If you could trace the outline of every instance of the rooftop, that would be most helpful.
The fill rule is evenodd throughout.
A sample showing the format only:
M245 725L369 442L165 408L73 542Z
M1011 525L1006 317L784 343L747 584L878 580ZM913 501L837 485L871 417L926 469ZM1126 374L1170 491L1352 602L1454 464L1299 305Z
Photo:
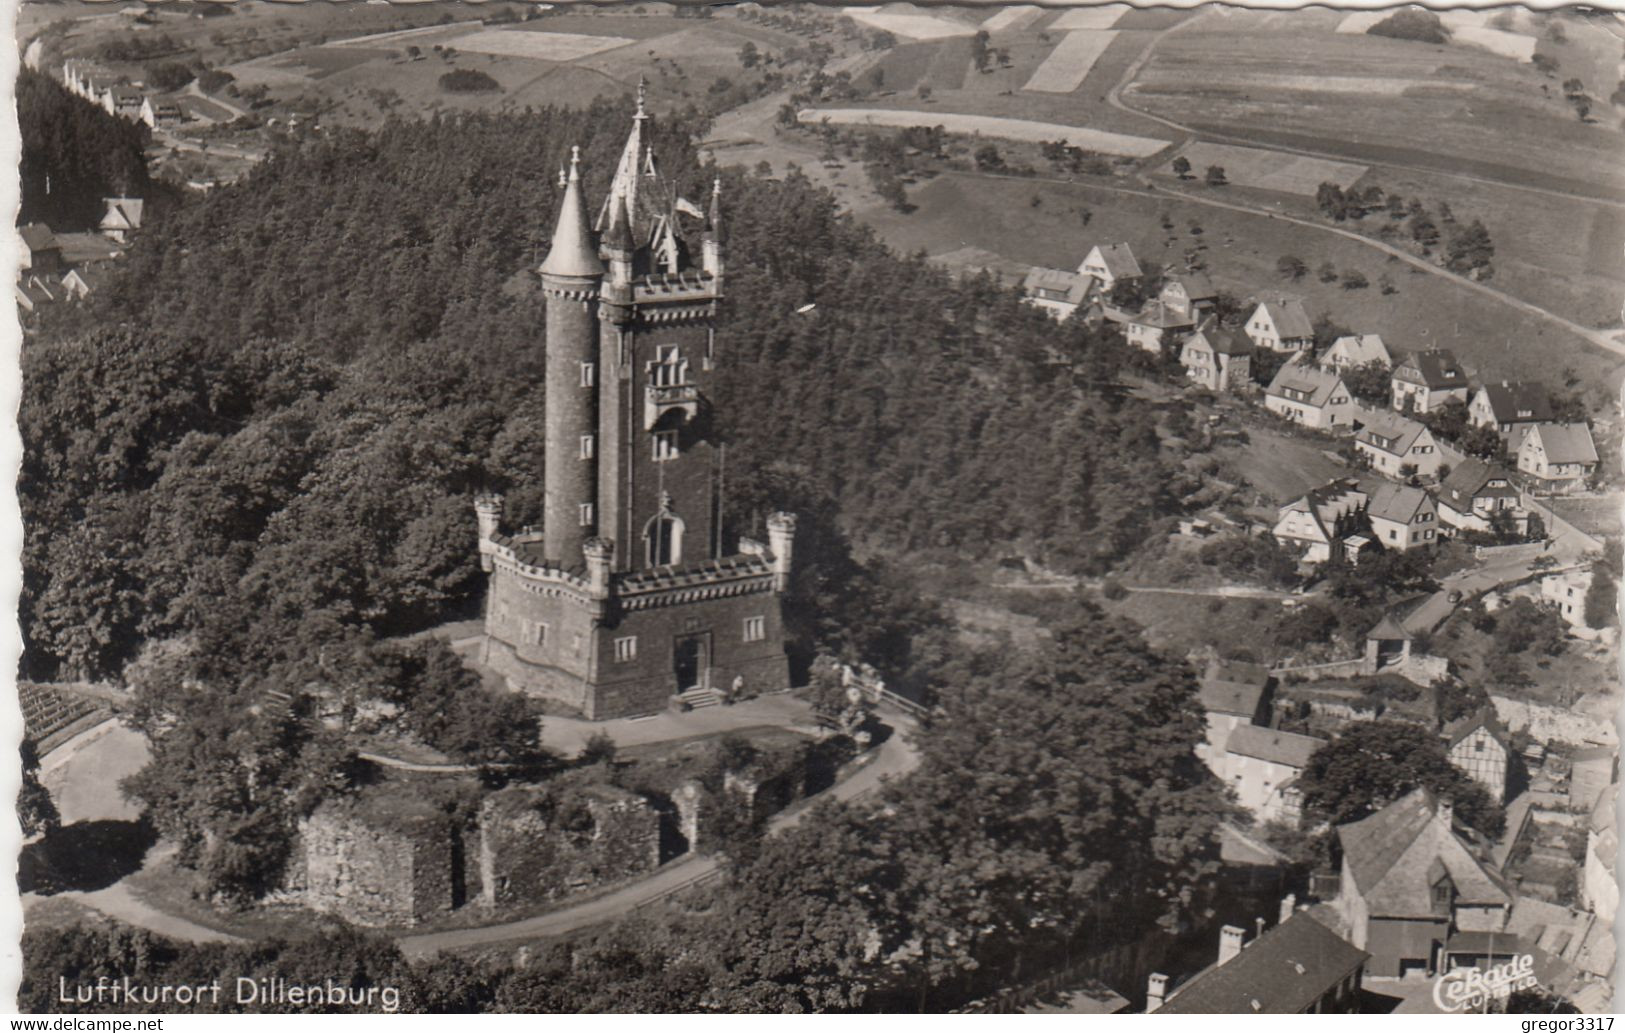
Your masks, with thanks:
M1552 414L1549 396L1544 386L1537 383L1503 381L1495 384L1486 384L1481 390L1497 423L1536 422L1550 421Z
M1318 738L1244 723L1230 732L1225 745L1226 752L1299 769L1306 767L1309 759L1326 741Z
M1203 970L1174 992L1158 1012L1172 1014L1289 1014L1302 1012L1365 963L1371 955L1352 946L1308 914L1299 911L1246 946L1234 958Z
M1578 463L1582 464L1597 463L1598 455L1589 427L1584 423L1540 423L1534 425L1528 435L1537 438L1548 462L1562 464Z
M1284 339L1313 337L1312 323L1300 298L1279 294L1261 297L1260 306L1268 316L1280 337Z
M1395 375L1403 380L1421 383L1430 389L1463 388L1467 386L1468 380L1466 373L1449 349L1434 349L1415 353L1408 358L1395 371Z
M1429 505L1430 498L1426 492L1419 488L1387 483L1381 483L1372 490L1367 513L1373 518L1379 518L1401 523L1410 523L1419 510Z
M1337 827L1337 833L1354 886L1350 888L1361 894L1372 917L1429 917L1433 915L1432 888L1442 871L1454 885L1458 902L1469 905L1506 906L1512 898L1500 882L1456 834L1450 816L1441 808L1439 800L1427 789L1420 788L1366 818Z
M1257 664L1215 659L1209 663L1200 687L1200 699L1205 710L1250 717L1257 712L1260 701L1267 688L1271 675L1268 669Z

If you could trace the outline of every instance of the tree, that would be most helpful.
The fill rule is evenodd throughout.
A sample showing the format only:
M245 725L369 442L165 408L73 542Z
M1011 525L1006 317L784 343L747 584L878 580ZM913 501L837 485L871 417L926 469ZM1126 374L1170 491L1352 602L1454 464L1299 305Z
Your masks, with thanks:
M1371 35L1436 44L1448 42L1449 32L1437 15L1429 11L1408 8L1403 9L1376 23L1365 31Z
M1341 186L1336 183L1328 181L1318 185L1316 197L1317 205L1322 214L1337 221L1343 221L1347 218L1349 209L1349 200Z
M584 766L613 763L618 751L617 745L612 737L605 731L599 730L587 739L577 759L578 763Z
M1538 70L1548 76L1553 76L1559 71L1560 65L1559 61L1548 53L1537 52L1530 59L1532 65Z
M1214 165L1208 167L1206 171L1205 178L1206 185L1210 187L1216 187L1226 185L1228 181L1226 177L1225 170L1219 166Z
M1475 219L1469 226L1452 235L1446 250L1446 264L1453 272L1464 273L1488 269L1495 250L1487 230L1479 220Z
M754 42L747 39L738 51L738 59L742 67L748 70L756 67L760 60L760 54Z
M1378 282L1380 293L1385 296L1397 293L1397 287L1390 276L1386 272L1379 276Z
M1592 103L1590 98L1584 95L1581 95L1570 98L1571 103L1575 110L1578 119L1583 122L1587 120L1592 108Z
M1321 264L1317 271L1318 278L1323 283L1330 283L1335 282L1338 278L1338 273L1334 263L1327 261Z
M916 93L919 99L923 101L930 101L932 94L932 89L928 84L921 82L916 89Z
M16 813L25 838L47 835L59 825L60 817L52 796L39 777L40 762L36 743L31 738L25 737L20 745L22 776L22 782L16 804Z
M1482 786L1451 764L1441 739L1429 729L1406 722L1383 720L1351 724L1335 739L1316 750L1298 779L1307 813L1334 826L1360 820L1420 787L1453 801L1454 812L1464 823L1493 838L1500 836L1505 819L1502 807L1491 799Z
M1191 164L1188 159L1183 155L1181 155L1172 162L1172 169L1181 180L1188 178L1191 168Z
M192 82L195 76L193 70L183 62L163 62L147 66L144 73L146 83L150 88L165 92L178 90Z
M1358 270L1347 270L1342 274L1341 285L1344 290L1353 290L1367 288L1369 282L1363 273Z
M1585 87L1583 81L1577 77L1573 77L1564 81L1561 87L1564 97L1571 100L1585 95Z
M1294 281L1300 280L1308 272L1308 268L1301 258L1291 255L1283 255L1278 260L1276 266L1278 274L1284 278Z
M990 35L985 29L976 32L972 38L971 46L972 50L972 59L974 66L978 72L985 72L989 70L990 54L989 47Z
M488 74L476 69L459 68L441 75L438 81L439 87L443 92L456 93L498 92L502 89L500 83Z
M1391 371L1380 361L1373 360L1358 366L1346 368L1341 372L1342 380L1353 396L1371 406L1386 407L1389 400L1391 387Z
M978 169L985 171L997 170L1004 168L1004 161L996 145L990 142L978 147L974 154L974 159Z

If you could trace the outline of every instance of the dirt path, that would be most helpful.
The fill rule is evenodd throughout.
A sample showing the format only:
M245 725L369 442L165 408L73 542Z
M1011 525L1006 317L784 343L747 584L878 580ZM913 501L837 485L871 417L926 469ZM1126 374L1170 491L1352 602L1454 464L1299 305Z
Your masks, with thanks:
M715 875L720 869L716 858L690 856L664 866L648 878L604 896L534 918L485 927L405 936L396 941L407 957L420 958L445 950L561 935L614 920ZM877 788L883 780L909 771L918 763L918 752L908 739L915 726L912 720L897 714L887 714L898 731L878 748L868 765L834 787L769 820L769 834L796 826L817 802L825 799L848 800L860 798Z

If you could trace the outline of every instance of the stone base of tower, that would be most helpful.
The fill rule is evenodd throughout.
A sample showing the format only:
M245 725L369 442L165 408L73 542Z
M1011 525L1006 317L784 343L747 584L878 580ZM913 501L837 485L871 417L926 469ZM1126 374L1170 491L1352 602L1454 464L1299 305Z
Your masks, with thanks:
M693 689L710 689L725 697L750 696L789 688L789 667L784 645L782 602L772 570L760 557L740 555L691 567L614 576L601 602L584 592L589 586L572 575L514 564L498 549L487 607L481 662L518 691L563 703L593 721L658 713L670 707L672 697Z

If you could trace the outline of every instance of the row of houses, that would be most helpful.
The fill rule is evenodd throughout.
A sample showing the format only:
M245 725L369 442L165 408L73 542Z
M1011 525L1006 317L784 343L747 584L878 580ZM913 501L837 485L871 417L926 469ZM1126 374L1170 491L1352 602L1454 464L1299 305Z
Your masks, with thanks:
M160 96L147 93L140 85L95 63L81 59L67 59L62 68L62 83L70 92L102 108L110 115L144 123L154 129L183 122L201 116L184 106L185 98Z
M1339 336L1321 356L1315 357L1313 325L1301 299L1278 293L1261 296L1239 328L1222 327L1215 315L1219 293L1202 272L1169 275L1160 293L1134 315L1113 308L1111 294L1120 283L1141 281L1145 274L1127 243L1093 246L1076 270L1033 268L1023 285L1029 301L1063 318L1084 306L1123 326L1127 343L1157 354L1178 346L1180 362L1191 382L1217 393L1251 393L1253 353L1265 350L1290 356L1263 392L1264 408L1284 419L1312 429L1360 431L1356 446L1378 472L1393 478L1435 478L1442 464L1442 450L1425 425L1412 417L1434 413L1454 401L1466 406L1471 426L1492 428L1501 435L1518 470L1551 491L1575 489L1596 473L1599 457L1587 424L1555 421L1549 393L1541 383L1485 382L1475 386L1469 372L1448 349L1428 349L1395 357L1379 334L1367 333ZM1373 413L1359 402L1345 380L1350 370L1374 365L1390 370L1389 402L1396 417Z

